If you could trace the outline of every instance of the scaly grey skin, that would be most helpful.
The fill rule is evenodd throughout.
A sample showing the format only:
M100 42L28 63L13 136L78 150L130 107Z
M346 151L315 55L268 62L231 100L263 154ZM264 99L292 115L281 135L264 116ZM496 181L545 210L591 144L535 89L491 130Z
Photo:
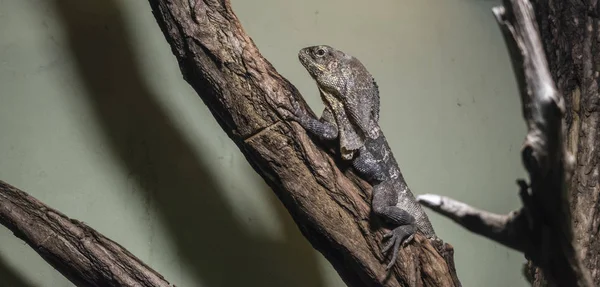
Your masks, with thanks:
M372 210L377 215L395 227L383 238L389 240L383 250L384 255L393 249L392 261L387 265L387 270L393 266L397 258L400 246L411 241L417 229L429 238L435 237L435 233L427 216L409 189L387 142L378 124L379 114L379 94L378 87L372 76L357 59L329 46L322 45L303 48L299 53L299 60L316 82L323 101L326 107L320 119L314 118L299 108L298 104L292 99L293 110L285 114L287 118L296 121L308 131L324 140L339 140L341 157L352 162L352 166L358 171L359 175L373 186Z

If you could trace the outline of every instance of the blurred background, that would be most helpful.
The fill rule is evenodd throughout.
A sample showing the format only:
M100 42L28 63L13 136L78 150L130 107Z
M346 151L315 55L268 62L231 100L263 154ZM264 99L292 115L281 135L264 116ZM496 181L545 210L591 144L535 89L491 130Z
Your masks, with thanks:
M287 212L217 124L206 107L182 77L175 59L145 0L0 0L0 179L27 192L69 216L82 221L122 245L178 286L293 286L335 287L344 285L328 262L305 241ZM448 195L487 210L504 213L519 207L515 179L525 175L520 163L519 147L525 135L519 99L506 48L490 9L500 1L450 0L374 0L366 2L355 0L232 0L232 7L262 53L280 73L296 85L316 112L323 110L316 86L296 59L299 48L325 43L358 57L374 76L382 92L381 124L411 189L417 194L432 193ZM520 272L524 256L469 232L427 210L439 236L454 246L457 271L464 286L527 286ZM0 227L0 286L73 286L5 228Z

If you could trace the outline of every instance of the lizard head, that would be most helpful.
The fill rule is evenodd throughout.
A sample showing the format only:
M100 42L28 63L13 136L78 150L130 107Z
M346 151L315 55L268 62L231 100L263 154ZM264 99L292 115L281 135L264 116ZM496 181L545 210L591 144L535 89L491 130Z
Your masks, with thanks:
M316 81L320 88L328 90L337 90L337 85L343 84L343 80L338 78L342 75L341 69L346 66L346 63L352 60L352 57L343 52L326 45L318 45L304 48L299 51L298 56L300 61L312 78Z
M345 119L347 126L344 130L344 124L337 120L342 147L352 151L364 143L364 138L369 137L375 139L379 136L379 128L377 123L379 118L379 93L377 84L366 68L358 59L343 52L326 45L318 45L304 48L299 51L298 56L301 63L316 82L323 100L333 114L339 119Z

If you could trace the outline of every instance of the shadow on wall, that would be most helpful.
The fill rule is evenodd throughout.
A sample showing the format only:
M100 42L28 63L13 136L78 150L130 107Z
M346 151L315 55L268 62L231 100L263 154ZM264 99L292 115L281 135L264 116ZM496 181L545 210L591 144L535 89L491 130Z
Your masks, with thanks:
M144 193L145 203L150 209L155 206L177 247L182 265L199 278L195 280L213 286L323 286L313 249L307 243L300 240L277 242L253 237L245 233L240 222L235 219L224 198L220 184L214 181L210 169L171 123L150 89L145 85L134 58L117 0L55 0L54 4L58 14L62 19L79 74L85 85L98 120L115 154L136 184L138 191ZM299 237L299 232L286 213L279 216L286 219L287 237ZM161 32L156 25L147 27ZM151 13L149 8L137 13ZM277 208L281 213L286 211L282 208ZM149 209L148 218L153 217Z
M34 287L34 285L29 282L20 274L15 270L8 265L2 256L0 256L0 286L24 287Z

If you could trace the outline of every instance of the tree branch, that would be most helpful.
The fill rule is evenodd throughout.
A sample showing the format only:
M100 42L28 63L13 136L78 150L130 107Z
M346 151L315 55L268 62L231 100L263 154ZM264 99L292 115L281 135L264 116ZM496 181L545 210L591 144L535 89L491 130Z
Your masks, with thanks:
M372 217L370 207L371 187L347 169L339 169L343 164L332 158L325 147L316 146L299 124L282 121L276 107L289 106L290 96L310 111L295 87L279 74L267 60L263 58L249 36L245 33L227 0L149 0L155 16L178 61L185 80L196 90L223 129L240 149L248 161L274 191L285 206L303 234L313 246L327 258L349 286L460 286L454 268L452 246L438 242L430 242L418 233L415 241L400 252L397 263L390 274L386 273L380 242L385 230L379 227Z
M486 237L492 240L514 249L521 251L523 250L522 241L517 238L518 234L512 227L511 222L515 222L515 217L513 214L505 215L500 215L477 209L466 204L444 196L432 195L428 193L418 197L419 202L437 212L451 219L467 229L473 232Z
M81 222L69 218L22 191L0 180L0 223L8 228L18 237L23 240L31 247L46 261L73 283L78 286L132 286L159 287L175 286L168 283L164 278L118 244Z
M417 198L420 202L438 212L451 218L467 229L522 252L537 266L541 268L547 280L557 286L593 286L589 272L582 264L573 235L567 185L571 171L572 160L564 145L564 129L562 120L565 108L562 96L557 90L549 71L531 4L526 0L505 0L503 6L492 9L502 31L510 53L520 92L524 118L527 124L528 132L522 150L522 159L531 181L530 186L520 179L520 195L523 205L519 211L503 216L481 211L462 203L436 195L428 195Z

